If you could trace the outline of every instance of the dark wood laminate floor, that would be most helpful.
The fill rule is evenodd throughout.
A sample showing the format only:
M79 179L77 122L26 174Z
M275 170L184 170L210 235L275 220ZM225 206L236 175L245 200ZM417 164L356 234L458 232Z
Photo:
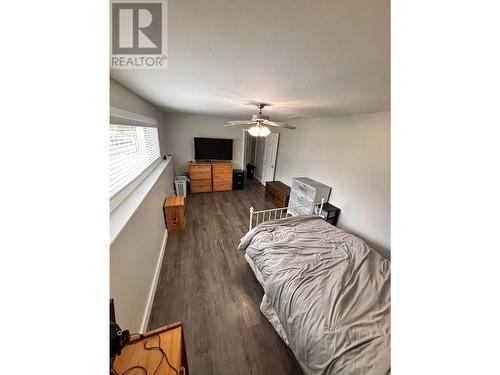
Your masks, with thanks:
M291 351L281 339L258 309L264 292L243 257L243 252L237 250L239 240L248 230L248 210L251 205L257 210L276 207L271 201L264 197L264 187L257 183L246 184L245 190L222 192L191 194L186 201L187 230L183 234L169 235L148 328L153 329L174 321L183 320L188 360L191 375L225 375L253 374L260 375L303 374Z

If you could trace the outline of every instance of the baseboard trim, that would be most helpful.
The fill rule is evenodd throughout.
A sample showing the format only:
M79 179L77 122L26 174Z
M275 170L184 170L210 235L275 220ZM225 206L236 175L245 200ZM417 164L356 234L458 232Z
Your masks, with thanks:
M143 333L147 331L149 321L152 307L157 286L161 269L162 264L168 237L168 233L165 229L165 233L163 239L161 248L160 253L156 267L153 280L149 294L141 326L140 333Z

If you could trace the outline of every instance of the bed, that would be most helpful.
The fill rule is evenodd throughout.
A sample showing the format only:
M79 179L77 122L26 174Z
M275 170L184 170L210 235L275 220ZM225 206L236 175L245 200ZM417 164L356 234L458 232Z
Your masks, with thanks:
M256 214L251 209L250 230L241 240L239 249L244 250L246 259L264 290L264 294L260 309L295 355L305 375L374 374L390 374L390 262L373 250L362 240L326 222L318 215L286 216L280 219L271 215L252 229L252 215Z

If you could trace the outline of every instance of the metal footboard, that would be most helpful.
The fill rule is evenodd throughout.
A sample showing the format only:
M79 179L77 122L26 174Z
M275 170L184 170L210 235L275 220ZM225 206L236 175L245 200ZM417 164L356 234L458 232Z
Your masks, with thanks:
M297 209L308 208L313 208L311 211L319 216L321 215L322 210L324 202L324 199L322 198L321 202L304 205L296 206L290 206L279 208L265 210L255 211L253 207L250 207L249 230L252 229L254 224L257 225L267 221L275 220L293 216L305 215L300 213L297 213ZM309 215L310 213L306 214Z

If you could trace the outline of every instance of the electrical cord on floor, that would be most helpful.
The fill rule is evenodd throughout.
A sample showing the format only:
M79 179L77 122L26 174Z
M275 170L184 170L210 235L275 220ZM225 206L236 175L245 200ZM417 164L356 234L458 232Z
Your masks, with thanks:
M162 356L158 365L152 375L156 375L161 366L164 358L167 364L171 369L175 371L176 375L180 375L176 368L172 366L165 351L161 347L161 337L159 333L151 336L146 337L139 333L134 333L130 335L131 339L134 336L139 336L139 340L144 340L144 350L153 350L157 349L161 352ZM120 374L114 370L112 363L111 370L114 375L128 375L131 371L136 370L140 370L144 372L144 374L149 375L147 370L145 367L138 365L133 366L129 368ZM148 347L147 345L150 340L155 337L158 337L158 345Z

